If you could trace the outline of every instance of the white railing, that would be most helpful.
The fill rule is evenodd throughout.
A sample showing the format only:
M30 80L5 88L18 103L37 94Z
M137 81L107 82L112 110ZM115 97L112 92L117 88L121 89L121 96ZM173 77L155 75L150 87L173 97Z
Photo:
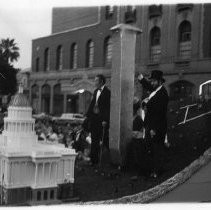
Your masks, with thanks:
M187 105L183 107L180 107L180 109L185 109L186 108L185 116L183 122L181 122L177 125L184 124L185 124L187 120L187 118L188 112L190 107L197 106L197 104L190 104L192 105Z
M206 115L211 114L211 111L209 111L205 113L199 115L191 118L189 119L187 119L188 112L191 106L192 107L199 105L197 104L190 104L192 105L187 105L183 107L180 107L180 109L182 109L186 108L185 116L183 121L179 123L178 124L178 125L185 124L187 122L189 122L193 120L197 119Z

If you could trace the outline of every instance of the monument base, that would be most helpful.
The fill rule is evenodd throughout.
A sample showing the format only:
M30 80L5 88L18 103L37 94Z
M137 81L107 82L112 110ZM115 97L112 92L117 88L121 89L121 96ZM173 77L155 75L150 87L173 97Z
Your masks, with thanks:
M2 186L0 186L1 198L1 205L27 205L28 203L31 199L31 195L32 191L30 187L16 188L9 189Z
M1 203L0 205L15 206L27 206L40 205L44 204L46 205L63 203L61 202L73 199L74 191L74 183L66 183L58 185L58 187L51 188L33 189L31 187L15 188L8 188L0 186Z

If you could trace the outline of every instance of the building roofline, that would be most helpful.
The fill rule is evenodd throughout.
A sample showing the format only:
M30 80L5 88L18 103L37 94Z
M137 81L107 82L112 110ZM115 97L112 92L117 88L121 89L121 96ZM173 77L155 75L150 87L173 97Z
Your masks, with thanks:
M87 28L99 25L100 24L101 16L101 6L98 6L98 18L97 22L87 25L78 27L71 29L60 32L54 33L46 36L40 37L33 39L31 40L33 41L41 39L44 39L50 37L56 36L62 34L68 33L69 32L76 31L78 30Z

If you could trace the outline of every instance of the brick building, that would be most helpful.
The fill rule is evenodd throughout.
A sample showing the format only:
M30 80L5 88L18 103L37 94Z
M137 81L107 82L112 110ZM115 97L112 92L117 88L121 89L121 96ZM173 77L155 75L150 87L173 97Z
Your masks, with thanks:
M137 37L136 51L135 59L136 63L136 72L142 72L148 74L152 70L158 69L164 71L166 82L166 86L169 92L171 100L176 100L182 98L188 98L192 99L197 97L199 85L208 80L211 75L210 65L211 63L211 38L210 34L211 30L211 4L181 4L177 5L165 5L96 7L66 8L53 8L52 29L51 35L33 40L32 47L32 72L30 76L30 98L32 105L37 112L45 112L55 114L59 114L63 112L78 112L85 113L91 99L91 94L94 89L94 78L96 74L101 73L107 77L107 84L110 85L111 66L112 56L112 41L110 28L115 25L121 23L125 23L134 25L143 30L143 33ZM136 84L135 93L140 95L141 91L139 85ZM207 93L211 95L211 90L208 85Z

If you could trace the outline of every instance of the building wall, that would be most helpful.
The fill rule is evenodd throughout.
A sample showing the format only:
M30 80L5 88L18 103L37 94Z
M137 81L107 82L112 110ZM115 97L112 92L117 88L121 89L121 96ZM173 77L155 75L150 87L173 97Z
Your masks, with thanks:
M192 56L191 61L199 58L200 38L199 34L200 34L202 27L200 23L201 15L201 9L202 5L194 5L193 10L185 13L178 13L176 9L176 5L163 5L162 16L149 19L148 6L144 6L142 9L142 22L137 22L137 26L141 28L143 32L141 36L140 58L135 58L137 59L137 63L140 67L142 71L146 71L159 68L165 72L163 73L170 73L170 72L174 73L175 68L175 64L178 59L177 53L178 43L178 28L180 23L184 20L189 20L192 25ZM161 58L160 62L155 65L155 63L150 63L149 56L149 48L150 42L149 38L150 34L150 30L155 26L159 27L161 30ZM138 42L136 46L139 46Z
M203 41L204 39L203 46L203 53L204 57L211 57L211 4L204 4L204 14L203 25L207 27L203 27Z
M116 24L117 18L117 9L115 6L113 18L107 20L105 17L105 8L101 8L100 13L100 20L98 24L88 27L84 27L79 30L74 29L68 32L64 33L59 33L51 35L47 37L40 38L33 41L32 46L32 72L30 76L30 85L31 87L36 84L39 86L39 96L41 93L41 87L45 84L49 84L51 88L51 103L49 112L51 113L54 112L53 103L53 89L56 84L61 84L61 86L70 86L78 82L81 78L89 79L91 91L93 91L93 84L94 76L98 73L102 73L110 76L110 69L103 67L104 63L103 59L104 51L103 47L105 38L111 35L110 28ZM91 38L94 43L94 67L89 69L85 68L86 62L86 44ZM77 70L70 69L70 51L72 43L77 43L78 47L78 66ZM59 71L55 70L56 68L56 50L59 45L62 45L63 49L63 69ZM46 48L49 48L50 60L50 69L48 72L44 72L44 52ZM63 106L60 111L63 112L66 110L66 96L69 92L71 95L71 91L65 91L64 89ZM39 56L40 62L40 69L39 73L35 73L36 64L36 60ZM39 102L38 112L43 111L41 104L41 99L40 97ZM79 110L79 111L84 113L84 110Z
M105 10L101 10L101 21L100 23L90 27L85 27L78 30L72 30L68 32L64 33L60 33L37 39L33 40L32 53L32 71L35 71L35 65L37 56L40 58L40 70L43 71L44 67L44 52L47 47L50 51L50 70L53 71L56 69L56 50L59 45L62 45L63 49L63 69L70 69L70 48L73 43L77 43L78 47L78 53L79 57L78 68L84 68L86 59L85 55L86 47L87 42L91 39L94 41L95 47L94 67L103 67L103 47L104 40L107 36L111 35L110 28L116 24L116 16L110 20L105 20Z
M98 7L65 7L63 8L53 8L52 15L52 33L56 33L64 31L69 30L80 27L92 24L98 22Z
M149 6L136 6L136 21L130 24L142 29L142 34L137 36L136 52L135 56L136 66L136 71L149 75L151 71L159 69L163 71L167 81L166 86L169 92L170 83L180 80L186 80L192 82L195 86L193 92L197 97L197 90L201 82L205 82L211 73L210 68L211 61L209 57L210 49L209 41L210 39L208 31L210 30L210 12L211 8L210 4L194 4L191 9L178 11L178 5L162 5L162 13L158 16L149 18ZM90 26L85 26L77 30L73 29L68 31L55 34L45 37L33 40L32 55L32 64L31 85L38 84L40 89L46 83L50 84L52 89L55 84L60 83L64 94L64 99L63 112L66 108L65 96L77 88L87 87L92 93L94 76L98 73L104 73L106 76L110 85L110 68L104 67L104 41L107 36L111 36L110 28L117 24L125 22L125 18L126 6L120 7L114 7L114 13L111 19L106 20L105 15L106 11L104 6L99 9L99 16L100 20L97 24ZM191 55L190 59L180 59L178 55L178 29L183 20L188 20L191 24L192 31L191 34ZM155 25L161 29L161 58L159 62L153 64L150 60L150 31ZM86 44L89 39L93 40L95 45L94 62L93 68L86 68L85 64L86 58ZM70 69L70 45L75 42L78 44L78 67L76 70ZM56 50L59 45L63 45L63 70L59 71L55 71L56 61ZM49 72L43 72L44 66L43 67L44 51L48 47L50 50L50 68ZM40 73L35 73L35 61L38 56L40 59ZM135 86L136 95L141 95L141 90L138 84ZM81 24L80 19L78 24Z

